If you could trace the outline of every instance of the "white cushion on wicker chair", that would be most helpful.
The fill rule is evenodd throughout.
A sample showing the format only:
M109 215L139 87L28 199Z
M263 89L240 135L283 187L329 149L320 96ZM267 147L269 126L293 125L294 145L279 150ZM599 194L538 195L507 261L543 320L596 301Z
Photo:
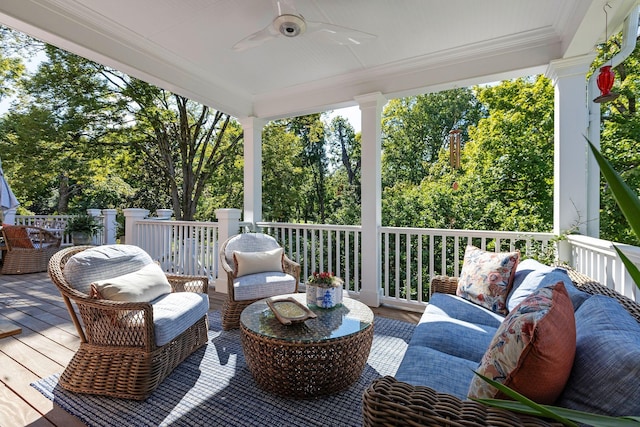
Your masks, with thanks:
M92 290L95 289L99 298L115 301L138 302L148 302L173 291L165 273L159 265L155 263L151 263L144 266L137 271L105 280L100 280L92 283Z
M63 276L72 287L78 291L89 295L91 283L101 280L116 277L137 271L146 265L154 262L150 256L142 249L136 246L130 245L115 244L99 246L85 250L74 255L68 260L63 269Z
M209 307L209 299L207 294L187 292L177 292L164 295L151 302L153 311L155 338L156 346L162 346L168 343L181 334L202 317L208 313Z
M295 292L296 279L292 276L283 272L261 272L240 277L233 280L235 301L245 301L264 298L279 295L293 293Z
M259 252L247 252L233 251L233 255L235 267L235 273L236 277L239 277L256 273L265 272L279 272L283 271L283 264L282 266L284 250L283 248L277 248L272 250Z
M260 233L243 233L230 238L225 249L225 255L227 262L230 266L234 266L233 253L234 251L245 252L262 252L280 248L280 246L274 238L268 235Z

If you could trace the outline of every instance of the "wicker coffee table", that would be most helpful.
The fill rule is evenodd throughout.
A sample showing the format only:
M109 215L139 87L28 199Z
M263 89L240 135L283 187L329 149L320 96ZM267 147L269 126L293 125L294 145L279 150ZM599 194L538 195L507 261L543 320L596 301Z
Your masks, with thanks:
M306 321L285 326L275 316L264 299L254 303L243 310L240 320L241 338L246 362L257 383L265 390L285 397L296 398L313 398L335 393L348 387L360 377L370 352L373 335L373 313L367 306L353 299L345 298L342 305L329 309L310 307L317 317ZM291 297L306 305L306 298L304 293L275 296L272 300Z

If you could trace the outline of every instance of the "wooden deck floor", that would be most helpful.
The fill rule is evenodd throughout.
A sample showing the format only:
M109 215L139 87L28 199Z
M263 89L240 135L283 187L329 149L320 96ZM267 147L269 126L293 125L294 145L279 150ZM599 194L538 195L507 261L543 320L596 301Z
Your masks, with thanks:
M30 386L32 382L62 371L72 357L79 344L79 339L58 290L45 273L15 276L0 276L0 323L3 329L7 327L3 321L22 329L21 333L0 339L0 426L6 427L33 426L50 426L71 427L85 425L76 418L70 415ZM384 307L373 309L375 315L398 319L416 323L420 314ZM222 306L223 294L210 291L210 309L215 310Z

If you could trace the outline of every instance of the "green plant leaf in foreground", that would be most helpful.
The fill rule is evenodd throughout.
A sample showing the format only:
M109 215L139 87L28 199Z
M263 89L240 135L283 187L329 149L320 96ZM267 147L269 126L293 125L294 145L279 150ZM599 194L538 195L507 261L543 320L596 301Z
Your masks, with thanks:
M637 195L623 180L610 163L587 138L587 142L600 168L602 173L610 188L617 203L636 236L640 237L640 200ZM620 257L635 283L638 288L640 288L640 271L614 244L614 248Z
M613 417L572 410L565 408L548 405L538 405L543 408L565 419L596 427L636 427L640 426L640 417ZM473 399L486 405L499 408L530 415L541 416L536 410L521 402L496 399ZM564 425L576 425L575 423Z
M630 275L636 284L637 287L640 288L640 271L636 265L615 245L613 245L614 249L615 249Z
M507 396L517 401L518 402L511 402L503 400L493 399L471 399L492 406L501 407L497 405L488 403L488 401L496 401L500 403L522 403L522 408L526 411L517 411L529 414L553 419L567 426L578 427L575 423L547 409L542 405L538 404L517 392L500 383L489 378L475 371L474 373ZM503 407L504 409L510 409L516 411L516 409Z
M517 392L502 384L474 371L474 373L509 397L514 401L495 399L471 399L485 405L530 415L553 419L561 423L566 426L577 426L576 423L585 424L596 427L640 427L640 417L635 416L619 417L613 417L568 409L549 405L544 405L538 404Z
M614 169L610 163L588 139L586 140L600 168L602 173L610 188L616 201L627 221L636 235L640 237L640 200L633 190L623 181L621 177Z

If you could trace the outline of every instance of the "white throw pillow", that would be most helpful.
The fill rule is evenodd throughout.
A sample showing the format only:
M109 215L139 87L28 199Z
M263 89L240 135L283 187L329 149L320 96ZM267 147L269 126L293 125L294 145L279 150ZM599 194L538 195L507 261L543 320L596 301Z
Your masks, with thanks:
M92 294L95 297L114 301L137 302L149 302L160 296L171 292L172 288L164 272L159 265L154 262L143 267L138 271L109 279L97 281L91 284Z
M93 247L75 254L66 263L63 270L63 275L71 287L87 295L91 292L91 283L111 277L115 274L122 275L138 271L145 265L153 263L152 259L144 250L137 246L121 244L112 244Z
M235 267L235 273L236 277L239 277L251 274L265 272L282 272L283 270L282 261L283 263L284 249L282 248L277 248L272 250L261 252L246 252L234 251L233 255Z

